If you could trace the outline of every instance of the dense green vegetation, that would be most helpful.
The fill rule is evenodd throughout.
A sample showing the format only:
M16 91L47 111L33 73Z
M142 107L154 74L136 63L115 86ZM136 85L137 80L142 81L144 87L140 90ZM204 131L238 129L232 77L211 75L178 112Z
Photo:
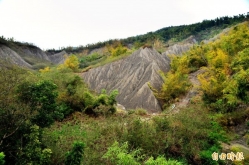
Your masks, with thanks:
M222 34L218 40L206 44L202 44L194 47L184 55L181 57L172 56L171 71L165 75L162 74L165 82L162 87L161 91L157 93L157 96L167 102L169 102L184 93L188 90L188 74L197 70L200 69L204 70L204 73L200 74L198 78L201 84L200 88L203 93L203 99L210 108L219 112L230 112L236 109L239 105L248 104L248 72L248 52L249 34L248 23L244 23L234 27L226 34Z
M199 95L196 97L202 97L202 100L196 101L202 103L205 109L213 116L217 116L215 120L211 123L216 122L214 126L223 126L224 129L229 130L230 127L235 127L239 125L245 125L248 120L249 76L248 58L249 54L248 48L249 42L249 23L245 22L231 28L229 32L220 35L219 39L205 44L203 43L195 46L189 51L182 56L172 56L171 67L171 71L165 74L161 74L164 80L164 82L160 91L154 90L156 96L163 101L165 105L165 109L171 104L175 102L189 91L190 87L190 83L188 77L189 73L199 70L203 71L197 76L200 83L199 90ZM200 155L204 162L209 162L206 164L213 164L208 159L208 155L209 155L216 150L217 151L219 147L218 138L220 137L216 136L212 138L215 142L210 147L202 148L206 150L201 151ZM194 97L192 102L196 102ZM214 131L211 135L214 136Z
M60 121L62 120L76 111L96 116L103 115L107 116L113 114L116 110L114 106L117 93L117 91L111 92L109 96L104 90L99 96L90 91L78 76L73 73L73 69L75 69L75 65L71 65L71 63L75 63L76 60L68 58L63 65L56 68L44 69L41 73L33 72L19 68L11 64L5 62L1 62L0 73L1 78L0 113L0 150L6 155L5 158L7 164L49 164L53 151L45 146L41 141L44 129L50 126L56 121ZM3 154L1 154L1 159L3 158Z

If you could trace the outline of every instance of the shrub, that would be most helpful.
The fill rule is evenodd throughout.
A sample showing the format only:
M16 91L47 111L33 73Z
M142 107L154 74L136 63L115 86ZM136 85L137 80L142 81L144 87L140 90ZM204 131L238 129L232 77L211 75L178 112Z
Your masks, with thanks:
M79 61L76 55L71 55L68 57L67 58L64 63L64 64L66 67L71 69L76 72L78 70L79 66Z
M178 72L172 73L174 72L169 72L166 74L161 74L162 77L164 82L160 91L158 92L154 90L156 97L164 101L165 104L168 105L176 98L186 93L191 85L190 84L187 74L181 74L183 73L176 71Z
M169 128L169 122L167 118L165 117L153 117L153 120L155 123L156 130L159 132L160 131L167 131Z
M111 91L109 95L107 94L105 90L102 90L101 94L99 96L95 96L88 92L85 92L84 95L85 104L86 106L84 110L85 113L94 115L95 116L104 115L108 115L113 114L116 112L116 108L115 107L116 101L115 99L118 93L118 91L116 90Z
M169 160L167 161L163 156L159 156L155 159L152 157L145 161L145 159L144 161L145 155L141 154L141 149L137 149L130 151L128 149L128 142L126 142L121 145L120 145L116 140L112 146L108 148L108 150L102 158L107 159L107 163L109 164L118 165L138 165L142 164L149 165L182 165L182 163L175 160Z
M3 152L0 152L0 165L4 165L5 162L4 159L5 156Z
M50 68L48 67L46 67L43 69L38 70L42 73L49 72L50 70Z
M119 43L118 43L116 47L109 47L109 49L108 49L112 57L116 57L126 53L128 50L128 49Z
M147 111L145 109L139 108L135 110L135 114L138 115L142 116L147 115Z
M206 150L201 152L200 155L202 164L207 165L217 165L220 164L216 161L211 158L213 157L211 157L214 152L218 152L217 151L214 147L214 149Z
M133 109L129 109L128 112L129 116L130 115L135 113L135 110Z
M30 106L32 111L36 111L39 113L33 117L32 120L33 123L36 124L41 127L45 127L49 126L53 123L55 118L58 117L55 115L61 115L59 111L58 113L56 102L57 92L54 90L58 87L55 84L49 81L39 81L39 82L32 84L28 82L25 82L18 87L19 99Z
M159 156L155 159L152 157L149 158L145 163L145 165L183 165L182 163L177 161L178 160L168 160L168 161L164 158L166 157L160 156Z
M30 127L30 133L24 135L24 141L27 143L23 146L21 146L20 150L18 155L19 157L18 163L23 164L33 164L46 165L50 163L50 160L52 152L51 149L45 148L43 150L42 145L42 144L39 138L40 138L40 131L38 126L36 125Z
M116 140L112 146L108 148L108 151L104 154L102 158L105 159L107 159L107 163L109 164L118 165L140 165L139 160L142 158L140 154L140 150L135 150L131 152L128 152L128 144L126 141L125 143L121 145L120 145Z
M83 157L85 145L83 142L75 142L73 146L73 147L72 151L68 152L66 156L65 165L81 165L82 161L83 161Z

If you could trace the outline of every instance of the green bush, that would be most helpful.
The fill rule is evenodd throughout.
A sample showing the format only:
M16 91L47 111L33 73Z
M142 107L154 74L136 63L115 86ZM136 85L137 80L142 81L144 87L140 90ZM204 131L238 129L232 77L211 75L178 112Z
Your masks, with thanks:
M159 156L155 159L152 157L149 158L145 163L145 165L183 165L182 163L176 160L166 160L165 157L161 156Z
M163 72L161 75L163 79L164 83L163 83L160 91L158 93L157 91L153 89L155 93L156 97L163 101L165 104L165 106L167 106L176 98L182 95L186 94L186 93L189 89L191 86L189 79L187 74L183 74L179 71L175 71L177 72L169 72L165 74Z
M147 115L147 111L145 109L139 108L137 109L135 109L135 114L137 115L144 116L142 115Z
M108 151L106 152L102 158L107 159L106 163L108 164L119 165L138 165L142 164L149 165L182 165L182 163L175 160L169 160L167 161L163 156L159 156L155 159L152 157L145 161L146 156L141 153L142 150L141 149L137 149L130 151L129 152L128 142L126 142L121 145L116 141L115 141L113 145L110 147L108 147Z
M115 99L118 94L118 91L116 90L111 91L109 95L107 94L105 90L102 90L101 94L99 96L95 96L89 92L85 92L84 94L85 106L86 104L84 111L85 113L94 115L95 116L106 115L110 115L115 113L116 112L116 108L115 107L116 101Z
M120 44L115 48L112 48L109 50L111 54L111 56L116 57L126 53L128 50L128 49Z
M65 161L66 157L65 153L67 153L72 148L72 144L77 141L84 141L86 138L86 133L85 128L84 126L80 124L79 119L75 119L77 120L72 120L71 122L67 122L63 123L59 122L57 124L53 125L49 128L45 128L42 138L42 141L43 145L48 146L53 152L51 159L51 163L54 164L63 164Z
M218 151L214 149L216 148L208 150L206 150L201 152L200 155L202 164L207 165L217 165L220 164L216 161L212 159L212 155L215 151L216 152Z
M96 62L98 62L104 59L106 57L104 56L99 54L95 52L96 53L93 53L89 55L81 57L79 61L80 61L80 67L83 68L87 67L87 66L96 64Z
M58 94L55 90L56 90L57 86L53 83L49 81L40 81L38 82L33 84L29 82L23 82L25 83L19 85L18 89L19 99L23 102L30 106L32 111L36 111L39 113L33 117L32 120L33 123L36 124L41 127L46 127L51 125L58 116L55 115L57 115L61 116L60 112L57 109L56 99Z
M35 125L34 125L30 127L30 133L24 135L24 142L25 140L26 144L22 144L25 146L20 146L24 148L20 148L18 156L19 157L18 162L18 164L31 164L46 165L50 163L50 161L52 153L51 149L45 148L42 147L42 144L40 140L40 133L39 126Z
M133 109L129 109L128 112L129 115L134 114L135 114L135 110Z
M109 164L118 165L137 165L141 164L139 162L142 157L140 154L140 150L135 150L131 152L128 152L128 144L126 141L125 143L121 145L120 145L116 140L112 146L108 148L108 151L104 154L102 158L105 159L107 159L107 163Z
M83 161L83 157L85 145L83 142L75 142L73 146L73 147L72 151L68 152L66 156L65 165L81 165L82 161Z
M4 159L5 156L3 152L0 152L0 165L4 165L5 162Z
M169 128L169 122L167 118L165 117L154 117L153 120L155 123L156 130L159 132L160 131L167 131Z

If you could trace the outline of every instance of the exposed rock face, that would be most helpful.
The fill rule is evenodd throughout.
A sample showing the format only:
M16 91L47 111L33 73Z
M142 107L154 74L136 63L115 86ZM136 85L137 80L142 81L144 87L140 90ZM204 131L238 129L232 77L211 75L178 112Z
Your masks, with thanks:
M56 64L60 64L64 63L65 57L66 55L67 57L67 53L64 51L51 55L48 55L49 60L53 63Z
M9 61L15 64L20 66L25 67L31 68L31 65L29 64L20 57L19 54L18 54L14 51L8 47L3 45L0 45L0 57L1 59Z
M21 47L17 50L20 50L17 52L21 52L19 53L25 56L33 57L38 58L44 60L50 61L46 53L39 48L37 47Z
M65 59L64 56L66 56L66 52L64 51L63 51L59 53L47 55L46 53L39 48L35 46L21 46L15 45L11 47L10 47L3 45L0 44L0 59L7 60L13 63L23 67L32 68L32 65L36 63L43 61L48 63L59 64L63 63ZM32 59L32 63L29 61L26 59Z
M193 45L192 43L188 43L184 44L176 44L174 45L169 47L166 52L163 53L163 55L172 55L170 54L180 55L185 52L189 50Z
M90 88L98 92L105 88L108 92L115 89L118 89L119 93L117 97L117 101L128 109L139 108L143 108L150 112L157 112L162 111L158 101L149 87L148 82L155 88L158 89L160 88L163 81L158 73L160 70L166 72L170 69L169 65L170 61L167 57L160 54L153 49L147 48L141 48L130 56L126 58L103 66L89 70L88 72L82 74L83 78Z

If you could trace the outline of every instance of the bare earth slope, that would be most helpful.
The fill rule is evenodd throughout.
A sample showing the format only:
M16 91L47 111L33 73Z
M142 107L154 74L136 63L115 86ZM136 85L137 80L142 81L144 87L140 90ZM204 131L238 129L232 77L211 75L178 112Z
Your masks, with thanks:
M66 55L67 57L67 53L64 51L54 54L50 55L48 55L49 60L53 63L56 64L60 64L64 63L65 57Z
M58 53L52 54L50 54L40 49L39 47L33 46L14 45L8 46L1 44L0 45L0 59L4 60L8 60L8 61L20 66L30 68L32 68L32 65L34 65L38 63L44 62L47 64L53 63L54 64L60 64L64 62L65 58L66 55L67 57L67 53L64 51Z
M125 59L120 60L97 68L92 69L87 72L82 74L83 78L90 88L98 92L105 88L108 92L117 88L120 94L117 97L117 101L128 109L135 108L143 108L151 112L157 112L161 111L161 108L157 99L156 99L148 85L149 81L154 88L159 89L162 83L162 80L158 72L160 70L166 72L169 70L170 66L169 64L170 62L168 58L158 53L156 50L148 48L141 48Z
M18 54L14 51L8 47L3 45L0 45L0 59L6 60L11 62L15 64L23 67L27 67L29 68L32 66L21 58L23 57L18 56L20 55Z
M189 50L194 44L190 43L187 43L183 44L176 44L174 45L169 47L163 54L164 55L170 55L174 54L176 55L180 55L185 52Z

